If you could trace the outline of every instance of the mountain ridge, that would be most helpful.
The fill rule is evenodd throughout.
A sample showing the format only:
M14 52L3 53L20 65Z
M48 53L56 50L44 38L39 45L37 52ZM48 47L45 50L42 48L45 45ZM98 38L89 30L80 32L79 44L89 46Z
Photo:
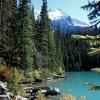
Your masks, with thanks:
M88 27L90 26L86 23L77 19L73 18L69 15L68 15L60 9L59 8L57 9L49 9L48 12L49 17L51 20L52 21L54 30L56 30L57 27L60 22L60 24L61 26L64 31L69 30L77 31L78 30L82 30L82 28L87 27ZM35 19L38 19L39 14L40 16L40 11L39 10L35 10Z

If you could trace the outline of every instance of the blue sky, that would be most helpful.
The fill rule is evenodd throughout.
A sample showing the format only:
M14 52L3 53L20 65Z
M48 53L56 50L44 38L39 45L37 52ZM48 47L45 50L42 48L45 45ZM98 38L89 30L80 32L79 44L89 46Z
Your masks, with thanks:
M86 11L80 8L82 5L87 4L88 0L48 0L48 9L54 9L59 8L63 11L68 15L69 15L74 18L79 19L81 21L83 21L89 23L89 21L87 17L88 11ZM33 3L36 10L40 10L41 8L42 1L41 3L42 0L32 0L32 4Z

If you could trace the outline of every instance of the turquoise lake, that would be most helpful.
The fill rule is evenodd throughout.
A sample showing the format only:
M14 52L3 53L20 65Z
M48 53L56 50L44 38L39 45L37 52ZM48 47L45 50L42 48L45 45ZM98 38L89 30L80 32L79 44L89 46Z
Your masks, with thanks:
M51 82L45 85L53 87L58 87L60 89L61 93L61 95L66 95L68 91L71 91L72 95L76 96L77 99L75 100L80 100L81 95L82 96L86 96L86 100L100 100L100 90L95 90L97 91L93 90L88 90L87 85L86 87L85 83L91 83L96 85L100 85L100 74L95 72L72 72L68 73L68 72L64 74L67 76L71 76L71 78L67 79L59 80L52 82Z

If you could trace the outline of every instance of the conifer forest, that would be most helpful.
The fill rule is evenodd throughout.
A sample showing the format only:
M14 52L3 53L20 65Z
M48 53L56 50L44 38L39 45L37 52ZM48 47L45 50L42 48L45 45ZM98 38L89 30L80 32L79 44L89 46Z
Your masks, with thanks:
M100 90L100 32L100 0L88 0L85 4L81 4L79 9L80 9L84 12L88 12L87 17L90 23L88 24L82 22L78 20L74 19L69 16L61 16L57 19L56 11L63 14L60 9L52 11L48 8L50 0L39 0L41 3L41 9L38 15L37 15L35 7L39 5L34 5L37 0L0 0L0 100L99 100L100 95L96 97L100 92L100 91L94 93L95 97L91 98L93 90ZM74 90L79 87L80 95ZM75 23L82 24L81 25L75 25ZM6 86L6 90L2 85L2 84ZM8 96L5 98L1 95ZM89 95L88 91L92 91ZM80 84L84 84L81 87ZM63 4L65 2L62 0ZM82 81L84 83L79 83ZM92 81L92 77L94 78ZM54 20L53 18L54 13ZM67 10L67 5L66 8ZM51 14L51 19L50 17Z

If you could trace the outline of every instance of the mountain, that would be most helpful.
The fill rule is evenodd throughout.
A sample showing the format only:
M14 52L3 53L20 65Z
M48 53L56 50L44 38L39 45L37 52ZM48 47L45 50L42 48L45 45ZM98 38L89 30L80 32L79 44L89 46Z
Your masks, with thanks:
M56 30L58 25L60 24L61 27L64 32L68 31L66 30L72 30L70 31L74 30L73 31L81 30L85 27L86 27L90 26L88 24L77 19L75 19L65 13L60 9L49 9L48 12L49 18L51 19L53 26L54 30ZM35 18L37 19L40 14L40 11L36 10L35 11Z

